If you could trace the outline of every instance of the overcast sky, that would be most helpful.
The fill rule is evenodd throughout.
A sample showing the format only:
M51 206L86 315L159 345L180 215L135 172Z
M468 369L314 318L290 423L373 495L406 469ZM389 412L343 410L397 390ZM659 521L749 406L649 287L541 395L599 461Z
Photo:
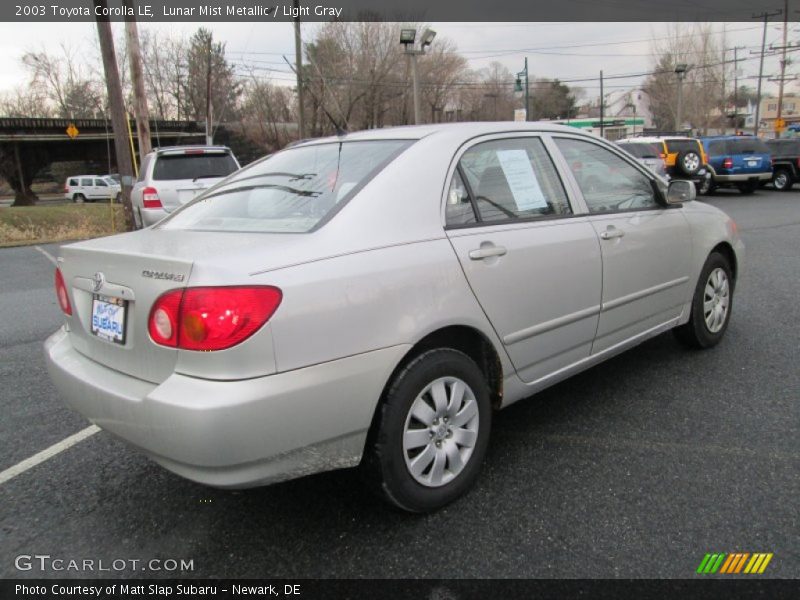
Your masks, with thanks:
M646 72L653 68L652 39L664 37L671 25L664 23L435 23L431 26L442 36L454 40L472 68L481 68L497 60L514 72L522 70L524 57L528 56L530 76L576 80L595 79L602 68L606 77ZM201 26L212 29L216 38L227 43L228 57L244 70L255 66L259 75L289 85L294 78L281 56L285 54L292 61L294 50L292 23L255 22L251 23L166 23L140 24L141 30L156 29L166 32L184 32L188 35ZM29 50L59 52L59 43L67 43L88 59L97 54L95 23L1 23L0 29L0 94L27 83L27 75L21 64L21 56ZM740 84L757 86L758 56L750 53L761 47L762 23L752 21L744 23L712 24L716 40L725 39L725 47L745 46L738 57L748 59L740 63ZM606 91L623 88L628 89L641 85L643 77L607 80ZM782 23L769 23L766 43L780 45L782 38ZM575 81L570 84L585 88L588 98L599 95L599 85L596 81ZM778 75L778 56L765 59L765 75ZM311 23L303 25L303 34L308 40L319 25ZM789 41L797 43L797 23L790 23ZM765 91L775 92L776 84L765 82ZM117 40L122 38L122 25L115 25ZM788 86L789 91L800 90L797 82ZM681 28L690 32L691 24L681 24Z

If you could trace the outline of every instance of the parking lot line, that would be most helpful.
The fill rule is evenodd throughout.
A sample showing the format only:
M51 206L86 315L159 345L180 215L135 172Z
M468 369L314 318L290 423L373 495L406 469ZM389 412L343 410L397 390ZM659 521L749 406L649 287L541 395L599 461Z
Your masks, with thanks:
M0 473L0 485L8 481L69 448L76 444L100 431L100 428L95 425L92 425L36 454L5 470Z
M37 245L35 245L34 248L35 249L46 257L52 264L57 266L57 261L55 257Z

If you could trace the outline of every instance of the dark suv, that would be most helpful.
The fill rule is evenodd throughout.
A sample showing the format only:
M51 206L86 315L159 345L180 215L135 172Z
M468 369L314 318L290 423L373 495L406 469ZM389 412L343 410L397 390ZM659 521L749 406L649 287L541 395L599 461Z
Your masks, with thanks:
M752 193L757 189L760 183L769 181L772 176L772 170L770 150L761 139L751 136L712 136L700 138L708 157L708 165L712 177L711 186L707 193L712 193L717 187L735 186L743 193L747 194Z
M791 189L794 183L800 179L800 139L779 139L766 141L766 144L771 152L773 168L772 181L774 188L781 191L787 191Z

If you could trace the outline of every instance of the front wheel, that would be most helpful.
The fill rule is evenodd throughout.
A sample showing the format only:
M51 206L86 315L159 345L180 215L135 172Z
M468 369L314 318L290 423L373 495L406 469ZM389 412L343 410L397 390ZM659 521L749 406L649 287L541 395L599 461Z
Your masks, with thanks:
M425 512L435 510L455 500L469 490L475 482L488 445L491 416L489 389L483 374L474 361L462 352L452 349L440 348L427 351L416 357L394 377L377 412L369 435L362 468L368 484L389 502L409 512Z
M734 285L731 266L727 258L720 253L714 252L709 257L704 266L693 297L690 320L685 324L673 330L679 340L690 347L703 349L712 347L720 342L727 328L731 315Z

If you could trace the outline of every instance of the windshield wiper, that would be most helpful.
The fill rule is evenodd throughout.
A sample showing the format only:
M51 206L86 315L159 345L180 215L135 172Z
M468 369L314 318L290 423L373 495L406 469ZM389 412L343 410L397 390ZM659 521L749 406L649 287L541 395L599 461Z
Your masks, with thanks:
M282 190L299 196L312 197L316 197L322 195L323 192L314 190L304 190L288 186L276 184L263 184L259 185L242 186L233 188L227 188L216 192L216 193L204 195L202 199L206 199L235 192L246 191L263 188L272 188Z

